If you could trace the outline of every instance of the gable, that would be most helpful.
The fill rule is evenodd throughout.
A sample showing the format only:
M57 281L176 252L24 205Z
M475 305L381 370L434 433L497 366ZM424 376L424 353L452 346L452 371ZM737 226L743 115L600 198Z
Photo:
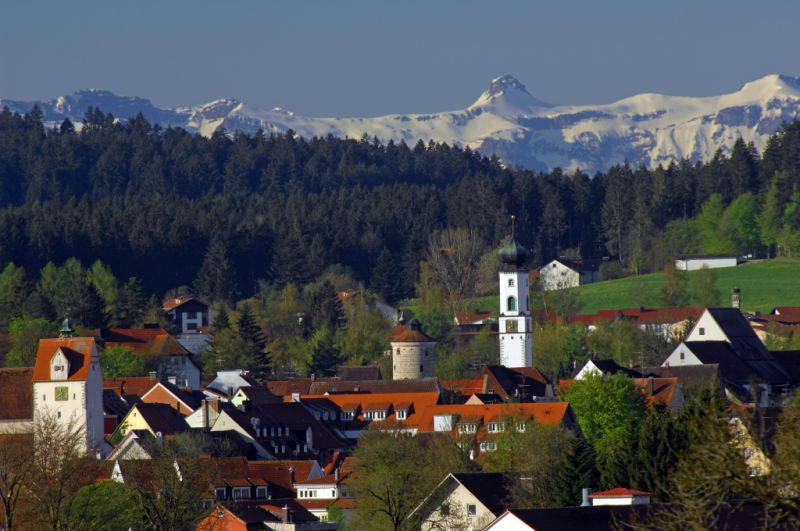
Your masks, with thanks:
M691 350L684 342L681 342L668 357L662 365L662 367L689 365L702 365L703 363Z
M69 373L66 379L72 381L82 381L88 378L91 366L92 359L97 357L97 349L94 337L86 338L72 338L40 339L32 379L34 381L52 381L51 362L57 351L61 351L69 363Z

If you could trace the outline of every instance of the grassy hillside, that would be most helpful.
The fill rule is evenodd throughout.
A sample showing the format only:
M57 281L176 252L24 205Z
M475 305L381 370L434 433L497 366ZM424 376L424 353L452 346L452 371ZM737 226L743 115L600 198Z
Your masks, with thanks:
M714 269L717 276L717 286L721 294L721 306L730 305L730 292L733 287L740 287L742 310L767 312L776 306L800 306L800 260L786 260L783 259L743 264L734 268ZM631 287L636 280L635 276L621 279L607 281L581 286L578 290L582 313L593 313L601 309L609 309L638 306L632 301ZM645 306L652 307L663 306L658 296L663 283L663 273L655 273L637 277L644 283L648 302ZM475 298L471 302L473 307L497 311L498 302L495 296ZM691 293L691 282L696 272L689 272L689 288Z

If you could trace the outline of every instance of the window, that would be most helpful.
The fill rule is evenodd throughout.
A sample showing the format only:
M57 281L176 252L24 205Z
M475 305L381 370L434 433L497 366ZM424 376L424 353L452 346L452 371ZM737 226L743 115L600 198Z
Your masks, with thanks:
M482 441L479 446L480 451L483 452L492 452L497 450L496 442L492 441Z
M265 486L258 486L256 489L256 498L263 499L268 497L267 487Z
M478 430L476 424L466 423L468 424L459 424L459 432L462 433L474 433Z
M518 422L516 428L519 433L525 432L526 428L525 422Z
M760 471L759 467L748 467L748 475L752 477L759 475Z
M250 487L237 487L233 489L232 494L233 500L242 499L250 499Z
M699 335L705 335L705 328L701 327L700 329L699 327Z
M684 360L685 358L685 353L681 351L679 356L680 360Z
M344 422L345 421L353 420L354 416L354 412L352 411L342 411L341 418Z
M516 309L516 298L512 296L511 296L507 298L507 310L512 312L517 310Z
M421 364L419 367L419 369L420 373L424 372L424 365Z
M508 282L508 286L510 287L514 287L514 280L513 278L509 278Z
M222 487L220 488L215 488L215 498L218 500L224 500L226 497L226 488Z
M396 416L398 420L405 420L407 417L407 411L403 409L399 409L401 410L396 410Z
M397 348L396 353L398 355L400 355L400 348Z
M487 426L487 429L489 433L496 433L504 431L504 427L503 423L494 422L490 422Z
M753 452L752 448L745 448L744 451L744 457L745 459L749 459L753 457Z
M477 512L477 508L475 504L469 504L467 505L468 515L471 516L476 516Z

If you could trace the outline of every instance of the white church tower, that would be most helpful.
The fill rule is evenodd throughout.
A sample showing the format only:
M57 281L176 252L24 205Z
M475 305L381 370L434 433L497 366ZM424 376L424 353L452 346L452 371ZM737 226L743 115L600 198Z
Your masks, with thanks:
M74 338L70 319L65 319L58 339L40 339L33 375L34 423L41 422L43 418L50 419L67 427L81 431L83 440L81 451L93 453L105 450L103 410L103 379L98 347L94 337Z
M512 239L510 243L499 250L498 255L501 261L506 267L499 274L500 313L499 318L499 347L501 364L509 368L533 367L532 340L532 328L528 277L530 272L521 268L522 264L527 261L530 256L529 251L518 243L515 238L512 216Z

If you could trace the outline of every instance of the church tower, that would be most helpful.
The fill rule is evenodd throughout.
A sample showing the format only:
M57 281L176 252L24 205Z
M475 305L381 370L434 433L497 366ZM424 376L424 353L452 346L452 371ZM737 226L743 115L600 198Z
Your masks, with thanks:
M518 243L515 238L512 215L512 238L510 243L499 250L498 255L505 268L499 274L500 311L499 316L499 347L501 364L509 368L533 367L532 342L532 328L528 279L529 271L520 268L530 257L529 251Z

